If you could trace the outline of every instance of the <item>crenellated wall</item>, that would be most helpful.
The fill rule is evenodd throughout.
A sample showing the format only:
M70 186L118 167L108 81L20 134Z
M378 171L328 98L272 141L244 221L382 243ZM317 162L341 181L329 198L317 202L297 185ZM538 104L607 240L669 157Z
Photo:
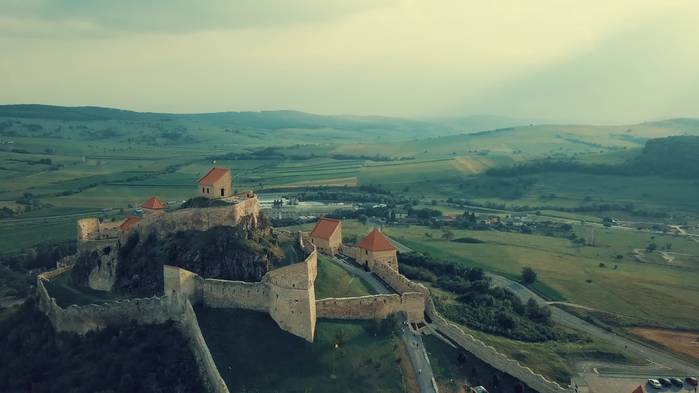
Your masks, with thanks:
M314 245L300 240L301 246L307 253L306 259L301 262L270 271L260 281L255 283L203 278L192 272L173 266L164 266L164 293L176 292L186 296L192 303L214 308L241 308L264 312L268 312L282 329L312 342L315 334L316 313L314 284L317 274L317 255Z
M162 323L169 320L178 320L182 312L183 303L179 301L176 296L128 299L101 304L93 304L82 306L71 305L65 308L58 306L54 298L50 297L43 283L51 278L44 273L37 278L38 306L48 317L56 331L63 332L73 332L81 335L91 331L103 329L111 325L120 325L134 321L138 324L153 324Z
M407 292L419 292L429 297L429 290L423 285L412 281L400 273L396 270L385 264L377 264L370 270L374 273L390 286L392 289L401 294Z
M43 283L67 271L72 267L65 267L41 274L37 278L37 298L38 308L47 315L55 331L84 334L90 331L101 330L108 326L115 326L127 324L133 321L139 324L155 324L170 321L175 321L178 328L185 338L196 359L199 371L208 391L214 393L230 393L217 368L202 334L195 314L191 304L186 297L177 295L139 299L131 299L106 303L98 305L72 306L65 308L58 306L54 298L50 297Z

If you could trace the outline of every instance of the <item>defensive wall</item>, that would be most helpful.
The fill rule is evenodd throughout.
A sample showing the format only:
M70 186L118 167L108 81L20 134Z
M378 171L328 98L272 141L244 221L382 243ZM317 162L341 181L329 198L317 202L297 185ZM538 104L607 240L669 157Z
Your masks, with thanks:
M161 234L183 230L206 230L212 227L221 225L234 226L239 224L244 217L250 217L250 225L257 225L259 213L259 206L257 198L254 194L246 194L242 197L234 197L237 203L222 207L181 209L164 214L146 214L134 229L145 235L155 232ZM116 249L125 242L130 232L124 233L119 228L120 222L114 222L104 223L95 218L80 219L77 224L78 230L78 247L81 252L98 252L100 259L88 276L88 286L94 290L109 291L113 288L118 261ZM109 247L110 253L102 252Z
M257 197L253 194L247 194L230 200L235 202L227 206L203 208L190 208L171 211L164 214L145 214L135 227L143 234L147 234L151 232L166 233L175 232L181 230L198 230L203 231L215 226L233 226L239 224L243 217L250 216L254 225L256 225L260 210ZM85 218L77 221L77 232L78 244L92 248L113 243L117 240L125 240L124 235L120 229L121 221L100 222L98 218Z
M383 319L387 317L391 314L401 312L405 313L409 322L417 322L423 320L424 305L424 296L419 293L412 292L400 295L396 294L390 294L372 295L357 297L335 298L329 298L321 299L316 301L317 318L348 319Z
M118 241L120 234L119 221L111 222L101 222L96 218L85 218L77 221L77 228L78 248L82 251L89 251L113 245Z
M384 318L392 312L404 312L409 322L424 322L425 311L429 304L428 300L430 295L429 290L423 285L412 281L400 273L388 264L384 263L375 263L369 269L398 294L394 295L377 295L354 298L341 298L321 299L316 302L318 317L331 318L343 318L338 315L344 312L353 315L360 315L359 319L367 319L369 315L375 315L375 318ZM357 251L356 247L343 246L343 254L350 257L354 257ZM385 306L379 306L383 301L387 302ZM391 296L390 300L384 296ZM386 313L386 309L391 311Z
M237 203L221 207L195 208L180 209L162 214L145 215L142 220L135 227L143 236L153 232L160 234L170 233L185 230L191 230L204 231L216 226L233 226L237 225L241 222L242 218L247 216L251 217L253 225L257 225L260 210L258 200L256 196L238 200Z
M164 287L165 293L173 292L183 294L194 304L200 304L213 308L239 308L267 312L282 329L312 342L315 334L316 314L314 283L317 275L317 255L315 246L299 237L300 245L308 256L301 262L273 270L264 275L261 281L253 283L247 282L203 278L195 273L173 266L164 266Z
M194 354L200 374L209 392L214 393L230 393L217 368L206 344L191 304L185 296L176 295L167 295L160 297L121 300L97 305L95 304L80 306L73 305L65 308L58 306L55 299L51 297L45 287L44 282L48 281L60 274L67 272L72 267L65 267L40 274L37 278L37 301L39 310L45 313L54 329L59 332L70 332L82 335L90 331L101 330L108 326L115 326L127 324L133 321L139 324L155 324L170 321L175 321L177 327L186 339L188 345Z

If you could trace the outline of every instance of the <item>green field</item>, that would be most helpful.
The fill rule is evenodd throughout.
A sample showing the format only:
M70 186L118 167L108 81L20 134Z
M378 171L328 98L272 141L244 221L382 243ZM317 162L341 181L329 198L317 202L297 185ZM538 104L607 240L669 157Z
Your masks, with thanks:
M373 321L345 321L319 320L316 327L316 337L312 344L280 329L267 314L244 310L200 308L196 310L199 323L218 368L231 391L278 392L404 392L399 366L396 361L396 340L393 336L377 337L371 334Z
M318 260L318 274L315 283L315 293L316 299L320 299L332 297L338 298L341 297L350 297L370 295L376 292L360 277L352 274L331 261L327 256L319 255Z
M413 248L439 259L455 261L517 278L525 265L531 267L537 272L540 281L552 290L550 294L568 301L604 311L630 316L658 326L691 329L699 324L699 316L694 312L699 306L699 300L693 294L699 292L699 264L687 261L687 266L663 263L644 263L633 260L632 251L636 248L645 249L651 235L647 233L627 230L595 228L595 246L583 246L575 245L567 239L507 232L454 230L455 238L470 237L484 241L477 244L466 244L439 239L442 232L418 226L409 227L388 227L384 229L386 233ZM674 250L699 255L699 244L685 237L669 236L657 236L654 240L659 244L672 243ZM426 232L433 233L432 239L425 236ZM586 231L584 227L576 227L577 231ZM615 259L618 254L624 257L620 260Z

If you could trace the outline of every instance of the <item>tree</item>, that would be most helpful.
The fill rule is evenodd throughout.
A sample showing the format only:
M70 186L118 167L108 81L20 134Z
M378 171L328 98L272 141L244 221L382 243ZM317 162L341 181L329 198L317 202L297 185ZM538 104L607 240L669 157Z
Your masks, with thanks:
M655 242L651 242L646 248L646 252L650 253L654 251L658 248L657 244Z
M532 268L528 267L524 267L522 270L522 280L526 285L533 284L537 279L537 274Z
M446 230L448 231L444 231L443 235L442 233L442 238L449 241L453 240L454 236L454 234L452 231Z

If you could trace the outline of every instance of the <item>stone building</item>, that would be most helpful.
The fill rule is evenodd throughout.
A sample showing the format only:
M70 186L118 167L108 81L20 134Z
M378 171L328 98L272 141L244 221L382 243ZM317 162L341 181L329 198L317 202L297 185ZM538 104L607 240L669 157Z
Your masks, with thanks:
M199 185L198 189L199 195L205 197L213 199L226 198L232 196L232 179L230 171L225 168L214 167L205 175L199 180Z
M330 255L335 255L340 251L342 244L342 238L341 221L336 219L321 217L316 224L310 234L310 239L320 252Z
M383 234L375 227L370 233L357 244L356 261L372 270L376 264L385 264L397 271L398 271L397 250Z
M165 208L166 208L166 204L162 202L158 197L153 196L143 203L141 207L143 208L145 214L149 214L160 213L164 212Z

